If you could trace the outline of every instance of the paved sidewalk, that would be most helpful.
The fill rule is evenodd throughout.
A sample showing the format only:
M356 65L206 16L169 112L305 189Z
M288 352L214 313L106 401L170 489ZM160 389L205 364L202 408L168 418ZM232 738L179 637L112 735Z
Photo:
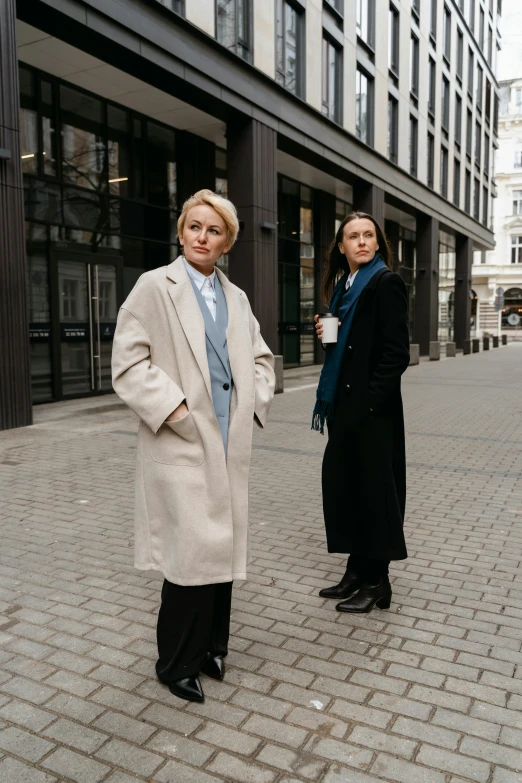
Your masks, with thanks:
M326 554L322 520L319 478L324 438L309 430L314 389L306 388L276 396L268 429L256 433L251 486L253 560L249 581L235 586L232 649L225 683L205 679L206 704L193 706L177 700L154 678L155 622L161 576L132 569L131 524L136 421L113 397L36 408L36 426L0 434L0 782L5 783L130 783L137 780L159 783L295 783L308 781L326 783L521 783L522 771L522 346L514 345L484 353L409 368L404 383L408 440L409 488L407 525L410 559L392 567L394 598L391 609L362 617L339 615L316 591L341 575L343 557Z

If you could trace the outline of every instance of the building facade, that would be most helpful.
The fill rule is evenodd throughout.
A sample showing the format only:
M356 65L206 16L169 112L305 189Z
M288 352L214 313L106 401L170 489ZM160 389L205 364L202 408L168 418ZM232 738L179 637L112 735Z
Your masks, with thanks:
M522 78L501 82L499 86L500 104L498 127L498 149L495 154L495 175L498 193L494 206L493 219L496 245L493 251L475 254L473 269L473 328L477 336L505 334L511 339L522 339Z
M247 292L268 344L290 366L322 361L313 332L313 314L321 309L320 280L324 256L340 221L352 208L371 212L384 226L409 293L411 339L427 354L430 340L454 340L461 346L470 329L472 256L492 248L491 201L495 193L492 170L498 88L495 78L500 0L103 0L0 0L0 203L5 226L0 243L0 267L5 284L0 292L2 372L0 376L0 428L19 426L31 421L31 404L110 391L110 352L118 307L143 271L168 263L177 255L176 220L182 201L202 186L227 194L237 206L242 228L238 243L221 265L232 280Z

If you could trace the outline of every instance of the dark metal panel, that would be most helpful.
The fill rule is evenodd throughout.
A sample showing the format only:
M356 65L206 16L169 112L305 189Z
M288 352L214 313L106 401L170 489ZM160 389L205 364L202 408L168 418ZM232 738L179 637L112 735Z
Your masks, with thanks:
M335 228L336 206L336 197L326 192L315 190L314 195L313 215L314 223L314 247L315 261L314 265L315 277L315 313L325 311L326 305L322 296L322 282L326 264L328 248L335 238L334 233ZM321 365L324 361L324 351L320 342L316 339L314 345L314 362Z
M15 30L16 14L15 0L0 0L0 147L10 150L11 158L0 160L0 430L32 424L26 277L23 195L19 137L19 85Z
M384 208L385 202L384 195L384 190L363 180L357 179L354 184L353 195L353 206L355 211L361 211L371 214L384 232Z
M238 210L238 214L243 226L240 238L230 254L229 269L231 281L246 292L255 315L260 324L263 337L273 352L277 350L278 299L277 292L277 254L276 231L268 226L277 224L276 132L253 119L230 123L227 129L228 194Z
M471 302L470 293L472 285L473 242L469 237L459 235L457 238L456 261L455 280L455 322L454 326L455 340L457 348L464 348L464 341L470 339Z
M439 222L433 218L422 217L417 220L417 247L414 328L413 342L420 344L420 355L429 355L429 342L437 340L438 330L438 293L439 271Z
M212 142L185 131L177 132L176 154L178 183L179 207L181 208L183 202L197 191L203 188L215 189L215 146Z

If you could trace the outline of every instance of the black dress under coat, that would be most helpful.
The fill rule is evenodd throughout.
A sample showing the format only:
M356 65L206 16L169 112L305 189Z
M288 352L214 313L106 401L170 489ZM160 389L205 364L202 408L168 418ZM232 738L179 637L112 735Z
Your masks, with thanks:
M334 553L345 553L385 560L399 560L407 557L403 528L406 496L405 436L401 391L401 376L409 365L409 343L406 287L400 276L387 269L376 272L362 292L357 304L339 379L334 418L329 427L328 442L324 453L322 475L323 502L328 551Z

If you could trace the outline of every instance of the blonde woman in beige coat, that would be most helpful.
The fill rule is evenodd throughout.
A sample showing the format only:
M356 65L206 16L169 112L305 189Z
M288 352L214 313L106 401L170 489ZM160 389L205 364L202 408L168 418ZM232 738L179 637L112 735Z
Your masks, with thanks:
M232 580L246 578L248 531L248 479L254 421L263 428L275 387L273 355L263 340L246 296L214 265L234 245L239 227L235 207L227 200L206 189L195 194L184 205L178 224L178 237L184 253L171 264L143 274L120 310L113 348L113 389L140 418L137 449L135 547L135 564L138 569L162 571L164 578L157 630L158 646L157 675L176 696L193 701L204 700L199 673L222 680L228 644Z

